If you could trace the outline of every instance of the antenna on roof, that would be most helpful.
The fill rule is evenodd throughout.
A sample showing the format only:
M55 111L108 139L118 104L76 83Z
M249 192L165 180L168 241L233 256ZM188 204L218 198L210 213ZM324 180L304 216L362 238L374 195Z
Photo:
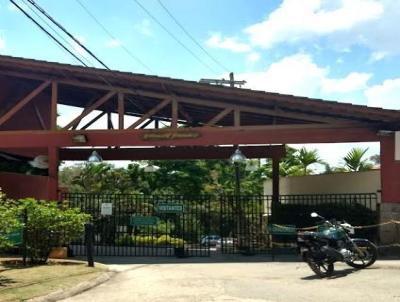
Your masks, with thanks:
M200 79L199 83L211 84L218 85L228 85L233 88L237 85L238 85L241 89L242 85L246 84L246 81L235 81L234 78L234 74L232 71L229 75L230 79L229 80L221 79Z

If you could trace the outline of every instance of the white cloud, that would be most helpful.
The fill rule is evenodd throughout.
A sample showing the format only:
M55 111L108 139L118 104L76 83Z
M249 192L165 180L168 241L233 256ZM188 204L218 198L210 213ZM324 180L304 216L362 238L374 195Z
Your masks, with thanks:
M117 48L121 46L122 44L123 43L119 40L117 39L112 39L108 41L107 40L106 47L111 48Z
M367 81L371 78L372 74L353 72L341 78L333 78L329 76L329 69L324 67L318 66L308 54L299 53L294 55L285 57L278 61L271 64L265 71L259 72L237 74L236 78L247 81L246 88L258 90L311 97L324 98L330 98L330 95L337 93L346 98L348 94L362 90L367 87Z
M220 33L215 33L211 35L211 36L206 42L207 45L211 47L225 49L230 50L230 51L239 53L242 52L247 52L251 51L251 49L250 45L240 42L239 42L237 37L222 37Z
M284 58L270 65L266 71L262 72L248 73L238 74L236 77L247 81L246 87L252 89L289 94L311 96L315 96L319 91L321 87L321 83L328 73L328 70L320 67L315 64L310 56L306 54L296 54Z
M259 53L255 52L251 52L251 53L247 55L246 60L249 63L253 64L257 62L261 59L261 55Z
M400 109L400 77L395 79L390 79L386 80L381 84L372 86L365 91L365 94L368 100L368 106L379 107L390 109Z
M146 36L153 36L153 31L151 27L151 23L150 20L146 19L143 19L142 21L136 24L135 24L134 28L140 33Z
M379 61L383 59L387 56L387 52L381 51L376 51L371 54L369 59L369 63L371 63Z
M343 0L339 1L325 0L309 0L305 1L291 0L285 0L280 6L268 16L266 20L248 27L245 31L254 45L269 48L277 44L284 42L295 42L307 39L316 36L320 36L330 34L339 31L347 31L358 25L381 17L384 11L384 6L380 1L370 0Z
M0 35L0 50L4 49L5 47L5 41Z
M353 72L343 78L339 79L324 79L322 82L322 92L327 94L332 93L345 93L357 91L367 88L367 82L373 75L369 73L363 73Z

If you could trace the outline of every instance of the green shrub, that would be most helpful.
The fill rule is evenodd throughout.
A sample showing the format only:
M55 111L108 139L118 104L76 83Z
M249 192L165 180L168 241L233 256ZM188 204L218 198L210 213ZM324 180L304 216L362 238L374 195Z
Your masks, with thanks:
M0 187L0 250L7 248L11 246L11 242L8 240L7 235L8 234L19 229L22 226L18 218L18 210L13 205L11 201L6 199L5 195L2 192Z
M138 236L133 236L126 234L116 240L115 243L120 246L160 246L158 247L165 246L172 246L176 247L183 246L185 242L183 239L177 238L172 237L168 235L162 235L158 237L148 236L144 236L136 235Z
M21 214L27 216L27 222L25 226L26 230L26 235L27 255L30 259L30 263L45 263L52 247L62 246L79 237L84 233L84 225L90 220L90 215L82 213L76 208L69 208L64 204L60 204L55 201L40 201L30 198L18 200L18 207Z
M160 246L168 246L168 245L177 247L178 246L183 246L184 244L184 240L179 238L175 238L168 235L161 235L157 240L157 245Z

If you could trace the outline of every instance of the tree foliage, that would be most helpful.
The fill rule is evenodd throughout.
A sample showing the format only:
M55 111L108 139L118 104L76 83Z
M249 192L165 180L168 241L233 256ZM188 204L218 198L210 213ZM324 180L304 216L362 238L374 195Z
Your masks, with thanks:
M21 223L18 219L18 213L17 209L7 202L6 196L3 193L0 187L0 250L9 247L11 243L9 241L7 235L8 234L16 230L21 227Z
M364 171L371 170L373 167L372 163L368 161L369 160L365 158L365 155L368 150L368 148L365 149L361 148L352 148L347 154L344 158L345 163L345 167L350 171Z

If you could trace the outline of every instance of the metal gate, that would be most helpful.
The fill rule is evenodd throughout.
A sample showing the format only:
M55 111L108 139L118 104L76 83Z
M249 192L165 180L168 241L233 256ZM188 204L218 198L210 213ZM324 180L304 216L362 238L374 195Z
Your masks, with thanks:
M275 246L282 240L294 246L293 238L274 236L268 232L271 222L271 209L272 195L257 195L247 196L243 195L197 196L193 197L172 195L155 196L120 194L65 193L62 198L69 201L71 206L80 208L84 212L90 214L93 219L95 235L95 255L114 256L210 256L211 252L229 254L237 253L260 254L270 253L273 242ZM368 218L367 224L374 224L378 208L377 197L375 193L359 194L284 195L280 195L279 210L275 214L275 219L282 224L294 224L299 227L309 226L314 222L307 218L312 211L319 211L326 216L338 217L354 223ZM73 242L70 246L75 255L85 255L84 239ZM364 233L367 238L376 236L372 234Z
M226 254L239 253L247 253L251 254L268 253L270 250L270 237L267 233L268 218L270 217L270 207L272 196L265 196L261 195L247 196L242 195L240 196L233 195L231 196L221 196L219 202L220 216L221 252Z
M189 197L185 196L153 196L122 194L64 193L61 199L69 201L71 207L76 207L92 216L94 227L94 255L99 256L173 256L177 255L192 256L210 256L210 243L201 239L210 233L210 198L206 196ZM85 255L84 238L70 244L71 251L76 255Z

